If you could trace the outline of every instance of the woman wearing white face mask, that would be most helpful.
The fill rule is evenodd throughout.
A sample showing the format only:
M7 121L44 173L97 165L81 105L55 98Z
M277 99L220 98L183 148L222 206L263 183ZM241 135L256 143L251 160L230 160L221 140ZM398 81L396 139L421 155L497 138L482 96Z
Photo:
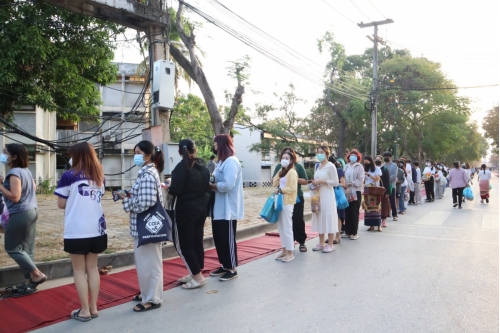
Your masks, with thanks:
M294 258L293 252L294 246L293 225L292 218L294 206L297 198L297 188L298 176L294 166L295 158L292 153L285 153L282 155L281 166L281 170L276 175L273 180L273 186L279 186L278 192L283 194L283 201L284 205L277 222L282 248L282 253L275 258L284 262L292 261Z
M426 195L426 202L433 202L435 197L434 188L434 174L436 171L436 169L433 164L433 161L429 160L426 161L426 166L423 171L422 176L422 181L423 179Z
M334 251L333 243L336 233L339 232L338 227L338 220L337 207L333 187L338 186L339 182L337 171L335 165L326 159L330 154L329 147L322 145L316 149L316 157L319 162L315 167L314 179L312 180L312 184L319 188L320 206L320 212L312 214L312 223L311 230L319 233L319 244L312 250L327 253ZM326 233L328 236L328 244L323 246Z
M346 181L345 187L349 205L346 209L345 232L345 237L349 237L352 241L358 239L359 211L361 203L361 194L363 190L363 183L365 176L364 169L360 162L362 157L361 156L357 149L354 149L346 156L350 163L346 165L345 171Z
M163 203L163 195L161 189L161 183L159 173L163 172L164 164L163 152L149 141L141 141L135 147L134 163L139 168L138 177L130 192L130 197L126 197L122 194L118 194L123 201L123 207L125 211L130 213L130 233L134 241L134 256L136 265L136 269L141 293L133 299L139 302L133 309L136 313L159 308L163 300L163 272L161 243L149 243L138 247L137 214L145 211L156 204L158 198Z

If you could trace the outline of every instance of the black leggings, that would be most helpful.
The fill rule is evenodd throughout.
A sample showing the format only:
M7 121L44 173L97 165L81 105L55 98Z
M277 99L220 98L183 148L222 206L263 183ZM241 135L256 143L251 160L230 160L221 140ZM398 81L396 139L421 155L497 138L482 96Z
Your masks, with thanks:
M173 222L173 231L172 233L175 247L179 255L184 262L191 275L195 275L201 272L204 267L204 250L203 246L204 226L206 215L206 207L195 207L197 206L186 209L177 209L175 213L175 219Z
M361 201L361 192L356 190L357 200L355 201L349 202L349 206L345 210L345 233L348 235L355 235L358 233L359 217L359 212Z
M434 180L432 177L431 180L424 182L425 190L427 199L429 202L432 198L433 201L435 197L434 190Z
M300 244L304 244L306 240L307 236L305 231L304 212L304 198L301 196L299 196L300 202L296 203L294 206L292 218L293 226L293 234L294 240Z
M452 194L453 202L455 205L457 202L459 207L461 207L462 203L463 192L465 188L463 187L459 187L461 188L456 188L452 189ZM457 195L458 197L458 203L457 201Z

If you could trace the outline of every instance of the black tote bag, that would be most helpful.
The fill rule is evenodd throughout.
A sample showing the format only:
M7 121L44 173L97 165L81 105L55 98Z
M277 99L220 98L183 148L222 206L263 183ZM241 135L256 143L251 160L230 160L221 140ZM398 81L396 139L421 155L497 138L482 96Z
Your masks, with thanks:
M163 206L159 198L159 192L157 192L157 200L156 204L145 211L137 214L138 243L137 247L151 243L157 243L167 241L173 241L172 234L172 221Z

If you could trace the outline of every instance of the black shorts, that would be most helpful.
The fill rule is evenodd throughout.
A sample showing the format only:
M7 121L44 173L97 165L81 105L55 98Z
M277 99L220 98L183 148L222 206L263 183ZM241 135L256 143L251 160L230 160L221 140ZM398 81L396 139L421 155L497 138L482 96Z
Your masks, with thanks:
M100 253L104 252L107 248L107 234L105 234L100 236L88 238L68 239L64 239L64 251L71 254L76 254L85 255L91 253Z

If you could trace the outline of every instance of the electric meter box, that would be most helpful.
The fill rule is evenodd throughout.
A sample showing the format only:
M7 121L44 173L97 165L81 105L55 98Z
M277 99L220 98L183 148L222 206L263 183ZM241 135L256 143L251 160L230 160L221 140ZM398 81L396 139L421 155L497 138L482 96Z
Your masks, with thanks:
M165 60L159 60L153 63L153 100L152 107L162 109L173 109L175 100L174 96L175 94L174 84L175 80L175 66L173 62Z
M178 149L179 151L178 143L163 143L162 146L162 152L163 150L165 164L163 174L166 175L171 175L172 172L175 167L182 159L182 158L179 154Z

